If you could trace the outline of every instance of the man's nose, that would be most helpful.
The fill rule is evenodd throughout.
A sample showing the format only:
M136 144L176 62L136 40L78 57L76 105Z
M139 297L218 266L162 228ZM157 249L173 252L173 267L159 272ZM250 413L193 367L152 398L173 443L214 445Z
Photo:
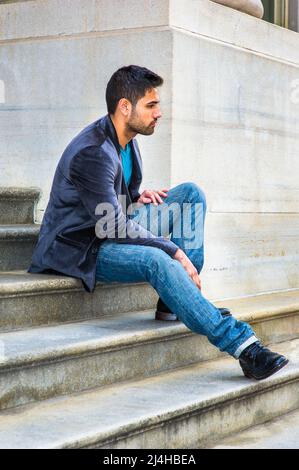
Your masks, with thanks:
M154 119L158 119L161 118L162 115L161 110L160 108L156 110L154 114Z

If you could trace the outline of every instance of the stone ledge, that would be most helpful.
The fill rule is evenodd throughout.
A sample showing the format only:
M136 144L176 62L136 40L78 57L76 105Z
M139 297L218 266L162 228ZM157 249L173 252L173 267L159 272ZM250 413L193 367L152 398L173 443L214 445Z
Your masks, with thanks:
M36 224L12 224L10 225L0 225L0 241L14 241L31 240L36 241L40 230L40 225Z
M21 296L25 294L39 294L45 292L60 292L62 293L69 290L74 291L79 291L85 294L81 281L78 279L61 275L39 274L28 273L22 270L10 271L0 273L0 298L12 295L13 296L17 295ZM124 287L145 285L147 283L134 283L126 284L112 283L106 284L102 283L98 283L96 289L102 289L114 287Z
M252 427L243 431L228 437L223 440L216 443L209 448L222 449L299 449L299 410L295 410L265 423L257 426Z
M38 188L33 188L35 187L30 188L10 187L0 187L0 203L4 200L18 200L21 202L25 200L31 200L36 201L40 196L41 190Z
M0 334L0 340L11 348L12 354L8 349L6 359L0 365L0 370L30 364L34 361L41 362L48 362L81 354L88 355L97 352L116 350L132 347L138 343L157 342L189 336L202 337L194 334L182 322L155 322L153 310L144 310L146 311L123 313L119 315L113 315L98 319L38 328L15 332L5 332ZM216 301L215 305L219 307L225 305L239 321L245 321L255 325L260 323L283 319L296 319L298 327L293 329L292 333L283 337L284 342L289 335L293 338L299 336L299 290L261 295L246 298L221 301ZM208 353L204 354L201 360L208 360L214 357L213 350L216 349L204 340L206 344L202 349L208 348ZM271 329L261 340L268 343L273 343L277 340L271 336ZM39 339L45 337L39 346ZM17 339L23 337L22 342ZM217 356L222 354L216 351ZM55 348L51 347L55 342Z
M169 0L129 0L125 2L117 0L93 0L92 2L84 0L45 0L41 2L30 2L4 5L0 5L0 40L10 39L68 35L101 31L121 30L129 28L135 28L166 25L168 22Z
M225 7L209 0L162 0L154 0L150 2L146 0L129 0L123 3L123 9L120 10L120 2L116 0L111 0L107 8L106 0L96 0L87 4L84 0L46 0L41 3L31 1L13 4L0 5L0 41L29 40L39 40L43 38L60 39L73 37L78 39L78 35L92 36L96 33L102 32L129 33L135 30L141 32L146 29L175 27L204 36L254 51L299 64L298 50L299 46L299 37L297 33L244 14L234 9ZM116 9L120 14L115 14Z
M264 8L262 2L259 0L212 0L212 1L237 10L248 14L258 18L262 18L264 13Z
M4 360L0 363L0 372L14 368L19 368L44 364L49 365L65 360L124 350L151 344L165 343L164 348L168 349L165 341L175 341L189 337L195 338L196 347L194 343L192 350L193 359L188 363L209 361L217 357L223 357L222 353L212 346L204 336L195 334L180 321L170 322L154 321L154 310L146 310L138 312L130 312L107 316L102 318L51 326L43 326L36 328L18 331L9 331L0 333L0 340L6 351ZM281 333L278 341L270 327L265 325L266 334L259 338L264 343L275 343L299 337L299 295L297 291L297 298L288 306L277 307L272 310L269 303L268 308L253 308L249 298L247 302L247 308L241 313L237 313L232 309L234 316L240 321L245 321L257 325L277 320L293 321L291 333L285 331L281 321L281 327L276 321L277 330ZM224 303L228 308L232 308L231 302ZM224 305L223 302L215 302L219 306ZM245 312L250 310L250 314Z
M291 358L290 364L278 373L266 380L258 382L244 378L237 361L230 358L217 359L206 364L198 364L141 380L103 388L34 404L15 409L13 413L4 413L0 415L0 448L36 448L38 434L38 448L158 448L184 448L188 445L199 448L204 440L211 437L220 438L250 426L264 422L299 406L298 390L299 372L298 352L299 344L297 340L288 343L281 343L278 348L279 352Z
M182 33L187 32L199 35L202 39L219 41L226 45L235 46L246 50L250 53L262 54L281 61L299 64L299 34L295 32L245 14L231 8L227 8L212 1L208 0L200 0L190 3L190 8L185 7L185 3L178 0L173 0L170 12L170 25L182 31Z
M166 370L189 366L195 363L210 361L224 356L202 336L194 334L182 322L158 322L154 320L154 309L144 311L124 313L96 319L18 331L9 331L0 334L0 343L2 347L2 359L0 363L1 384L0 389L0 408L5 409L31 402L130 380L159 374ZM295 293L282 293L278 298L267 296L256 296L261 298L252 298L217 303L218 306L225 305L231 308L238 320L254 322L254 330L264 344L281 342L299 337L299 291Z
M23 224L34 224L35 207L41 195L40 189L36 188L0 187L0 225Z
M41 274L30 274L23 271L12 271L8 272L0 272L0 331L16 330L44 325L49 325L79 321L120 313L143 310L154 308L158 298L157 294L149 284L143 283L118 284L114 283L108 284L98 284L93 294L87 293L83 288L81 281L70 277Z

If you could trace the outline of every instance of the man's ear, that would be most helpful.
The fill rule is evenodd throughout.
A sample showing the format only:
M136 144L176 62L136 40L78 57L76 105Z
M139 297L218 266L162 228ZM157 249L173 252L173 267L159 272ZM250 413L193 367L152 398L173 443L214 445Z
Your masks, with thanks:
M127 99L123 98L119 101L119 108L121 112L124 116L128 116L130 112L130 109L131 105L129 101Z

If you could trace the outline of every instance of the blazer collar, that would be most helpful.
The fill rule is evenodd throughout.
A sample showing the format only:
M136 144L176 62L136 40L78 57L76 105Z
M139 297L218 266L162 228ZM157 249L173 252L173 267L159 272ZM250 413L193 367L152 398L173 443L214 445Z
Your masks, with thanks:
M99 123L100 125L104 130L105 134L107 134L111 139L119 155L120 153L120 146L115 128L109 114L108 114L102 118Z
M135 139L132 139L132 145L134 156L135 156L134 161L136 162L137 170L138 173L141 179L142 170L142 167L141 158L139 150L137 143Z
M107 115L100 119L99 124L99 126L103 128L105 133L110 137L113 143L116 148L118 155L120 155L120 146L117 135L116 130L110 117L108 113ZM142 166L141 159L137 143L136 143L135 139L132 139L131 143L132 143L133 152L135 157L134 159L137 165L137 171L141 174L142 170Z

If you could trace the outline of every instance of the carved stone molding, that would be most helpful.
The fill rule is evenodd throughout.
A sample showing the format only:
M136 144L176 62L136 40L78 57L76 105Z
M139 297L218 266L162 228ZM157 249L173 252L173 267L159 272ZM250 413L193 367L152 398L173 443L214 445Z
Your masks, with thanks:
M264 13L264 9L261 0L211 0L217 3L218 3L232 8L243 12L259 18L262 18Z

